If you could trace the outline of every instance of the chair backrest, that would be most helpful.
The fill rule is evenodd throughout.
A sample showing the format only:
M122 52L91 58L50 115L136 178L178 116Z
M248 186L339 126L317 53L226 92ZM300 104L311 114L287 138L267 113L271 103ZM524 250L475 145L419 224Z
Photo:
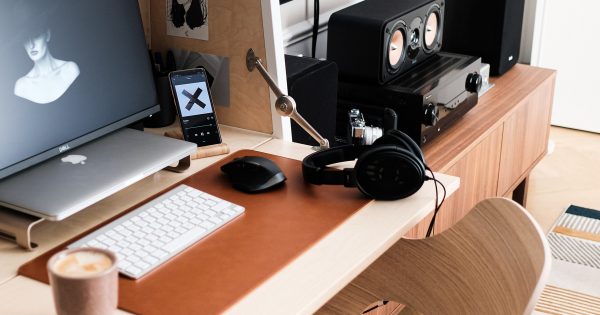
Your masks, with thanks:
M399 302L425 314L530 314L543 289L551 261L549 245L541 229L527 211L511 200L503 198L492 198L480 202L457 224L440 234L426 239L402 239L395 244L337 295L359 296L360 291L378 299ZM329 302L335 305L344 300L336 296ZM322 309L344 309L333 306Z

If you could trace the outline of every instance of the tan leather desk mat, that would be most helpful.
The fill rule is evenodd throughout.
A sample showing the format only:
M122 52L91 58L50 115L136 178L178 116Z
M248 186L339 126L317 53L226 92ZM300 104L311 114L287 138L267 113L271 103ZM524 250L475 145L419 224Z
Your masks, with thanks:
M369 202L357 189L351 189L340 186L318 186L305 184L302 177L300 161L285 158L254 151L246 150L237 152L180 182L246 207L245 213L206 238L195 244L139 280L135 281L121 276L119 280L119 308L141 314L209 314L220 313L277 272ZM220 170L220 166L230 161L236 156L255 155L271 158L282 170L287 177L285 185L275 190L258 194L246 194L233 189L225 176ZM19 268L19 274L47 283L46 264L50 256L89 232L85 232ZM294 288L281 288L286 291Z

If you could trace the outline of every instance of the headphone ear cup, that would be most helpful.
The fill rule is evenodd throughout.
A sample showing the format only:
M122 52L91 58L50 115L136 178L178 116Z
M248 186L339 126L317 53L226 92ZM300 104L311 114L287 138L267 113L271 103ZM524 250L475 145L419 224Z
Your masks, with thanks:
M388 130L385 134L374 142L373 145L397 145L411 152L424 163L424 157L422 152L420 148L416 142L411 138L400 130L392 129L393 130Z
M374 146L381 145L396 145L401 146L404 144L398 138L392 135L390 135L390 131L388 131L379 138L374 141L372 145Z
M407 150L396 145L380 145L364 152L358 159L354 169L357 187L366 195L373 198L383 200L393 200L407 197L418 191L425 181L425 168L423 162L414 156L415 155Z

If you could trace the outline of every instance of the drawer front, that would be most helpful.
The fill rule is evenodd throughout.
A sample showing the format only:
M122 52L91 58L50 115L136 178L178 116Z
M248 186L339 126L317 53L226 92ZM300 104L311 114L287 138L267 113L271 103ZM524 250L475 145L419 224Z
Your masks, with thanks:
M521 102L514 113L504 122L500 168L498 183L498 195L502 196L511 192L518 184L531 170L543 156L547 149L550 121L551 107L553 95L553 80L549 80L541 86Z

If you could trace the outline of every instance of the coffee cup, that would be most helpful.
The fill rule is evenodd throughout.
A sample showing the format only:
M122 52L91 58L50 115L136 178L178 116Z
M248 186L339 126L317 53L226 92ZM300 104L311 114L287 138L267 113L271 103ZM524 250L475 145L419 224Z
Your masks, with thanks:
M80 314L78 315L113 314L117 308L118 294L118 278L117 259L114 253L106 250L93 248L79 248L64 250L52 256L48 262L47 268L57 313L61 315Z

